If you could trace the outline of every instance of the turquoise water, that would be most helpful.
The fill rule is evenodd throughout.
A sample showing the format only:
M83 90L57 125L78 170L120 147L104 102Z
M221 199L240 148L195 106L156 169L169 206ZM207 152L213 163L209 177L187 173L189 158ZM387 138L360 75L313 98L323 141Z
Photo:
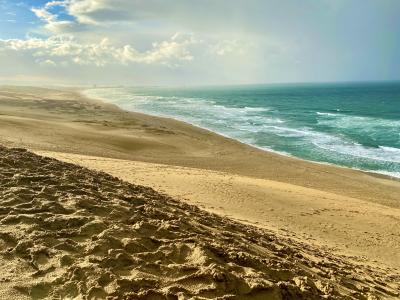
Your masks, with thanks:
M191 88L100 88L87 90L88 96L100 98L116 104L125 109L176 118L258 147L264 149L304 159L382 173L400 178L400 82L390 83L368 83L267 85Z

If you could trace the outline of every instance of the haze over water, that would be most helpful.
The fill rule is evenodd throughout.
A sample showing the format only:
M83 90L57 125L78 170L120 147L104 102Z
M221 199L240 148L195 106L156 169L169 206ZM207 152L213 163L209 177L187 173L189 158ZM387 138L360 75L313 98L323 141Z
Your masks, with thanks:
M260 85L192 88L162 88L158 87L146 88L102 88L87 90L88 96L101 98L116 104L123 109L171 117L202 127L257 147L308 160L333 164L391 175L400 178L400 82L379 83L299 84Z

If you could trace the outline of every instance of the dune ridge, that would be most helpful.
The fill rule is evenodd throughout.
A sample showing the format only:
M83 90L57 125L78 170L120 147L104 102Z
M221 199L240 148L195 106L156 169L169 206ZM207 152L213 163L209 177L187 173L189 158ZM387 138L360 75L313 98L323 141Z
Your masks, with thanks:
M196 207L182 203L149 188L124 182L110 175L37 155L23 149L11 149L0 146L0 197L1 205L0 224L1 266L0 297L6 299L52 299L56 298L73 299L312 299L373 299L398 297L400 290L400 276L382 268L357 265L340 256L335 256L319 248L278 236L265 230L235 222L229 219L205 212Z
M365 264L385 266L400 269L400 211L394 208L356 198L346 197L320 190L269 180L240 176L235 174L201 169L90 156L55 152L33 151L37 154L86 167L93 170L102 171L117 177L125 181L150 187L181 201L198 206L207 211L260 227L327 248L333 253L346 255L351 259Z

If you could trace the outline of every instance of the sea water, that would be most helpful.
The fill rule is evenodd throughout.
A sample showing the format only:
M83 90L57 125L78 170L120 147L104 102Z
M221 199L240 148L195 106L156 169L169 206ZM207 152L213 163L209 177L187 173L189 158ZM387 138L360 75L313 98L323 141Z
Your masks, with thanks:
M164 87L127 87L90 89L85 92L88 96L100 98L118 105L123 109L179 119L263 149L308 160L327 163L381 173L400 178L400 82L383 82L377 83L280 84L272 85L255 85L237 86L168 88Z

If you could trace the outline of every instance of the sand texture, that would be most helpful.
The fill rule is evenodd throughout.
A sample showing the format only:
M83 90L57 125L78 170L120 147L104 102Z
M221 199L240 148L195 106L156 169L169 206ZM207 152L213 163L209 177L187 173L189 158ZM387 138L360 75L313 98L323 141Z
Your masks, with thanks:
M76 89L19 87L2 86L0 90L0 144L9 148L0 147L0 258L0 299L104 299L107 295L119 299L195 299L219 297L245 299L334 299L399 299L400 247L400 180L349 169L313 163L266 152L179 121L124 111L113 105L82 96ZM51 158L45 158L26 152L22 148Z
M105 299L217 299L370 299L398 297L400 290L400 277L383 269L353 264L344 257L333 255L316 247L279 236L265 230L233 221L172 199L149 188L124 182L108 174L89 170L76 165L42 157L22 149L10 149L0 146L0 238L1 264L0 299Z
M184 167L131 161L54 152L39 152L40 154L87 167L91 169L106 172L129 182L151 187L169 195L176 199L198 206L210 212L268 229L280 234L328 248L333 253L344 254L361 263L385 265L400 270L400 210L392 207L305 187L264 179L260 179L228 173Z

